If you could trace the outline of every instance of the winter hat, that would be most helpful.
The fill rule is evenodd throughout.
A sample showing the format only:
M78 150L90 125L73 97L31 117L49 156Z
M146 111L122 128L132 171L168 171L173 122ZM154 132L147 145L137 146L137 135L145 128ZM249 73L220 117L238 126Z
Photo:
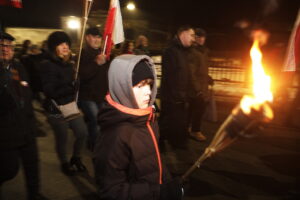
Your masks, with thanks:
M195 35L201 37L206 37L206 31L200 28L195 28Z
M61 31L57 31L52 33L51 33L48 38L48 41L47 42L49 51L54 52L56 48L56 46L57 46L63 43L67 43L69 46L70 48L71 46L71 41L69 37L65 32Z
M0 40L6 40L13 41L16 39L11 35L9 34L4 32L0 32Z
M136 85L143 80L148 79L154 79L154 76L152 70L150 68L149 64L144 60L142 60L142 61L135 65L134 70L133 68L132 79L132 85L134 86Z
M88 28L86 31L86 35L89 35L90 33L90 35L102 37L102 35L100 31L97 27L90 27L92 28Z

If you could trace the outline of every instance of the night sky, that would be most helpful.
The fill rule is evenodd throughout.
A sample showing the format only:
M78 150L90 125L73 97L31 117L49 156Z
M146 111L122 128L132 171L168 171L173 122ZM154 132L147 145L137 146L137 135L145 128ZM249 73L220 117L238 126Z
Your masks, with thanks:
M226 29L232 27L239 20L243 19L251 21L252 23L265 24L277 22L279 24L287 24L287 26L292 26L295 20L297 11L300 5L300 0L183 0L135 0L138 9L156 17L156 18L161 19L161 23L170 24L176 26L183 24L188 24L211 28ZM82 5L83 0L23 0L24 9L18 9L6 7L0 7L0 13L1 21L7 26L59 27L59 15L75 15L80 16L82 12ZM94 0L93 10L102 9L108 9L109 0ZM125 6L128 1L120 0L121 6Z
M161 25L156 29L164 29L163 31L174 33L177 27L184 24L205 28L211 35L229 35L224 37L215 37L215 43L219 43L218 38L224 43L223 46L227 46L223 40L230 40L234 42L241 43L236 39L236 35L242 35L239 33L246 30L242 30L238 22L246 20L249 24L248 29L255 27L262 27L267 29L276 34L281 38L283 34L285 39L279 39L286 42L294 24L300 4L300 0L134 0L139 12L147 14L147 19ZM19 9L7 7L0 7L0 18L2 25L9 27L13 26L18 27L23 27L60 28L60 16L66 16L70 15L81 16L83 4L83 0L23 0L23 9ZM96 10L101 9L108 10L109 0L94 0L92 10ZM125 7L128 1L126 0L120 0L121 7ZM245 40L243 37L239 40Z

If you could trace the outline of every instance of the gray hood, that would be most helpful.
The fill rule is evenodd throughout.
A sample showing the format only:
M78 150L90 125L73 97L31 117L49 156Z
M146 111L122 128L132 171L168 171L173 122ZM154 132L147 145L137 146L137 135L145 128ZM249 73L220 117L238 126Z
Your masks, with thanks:
M118 103L124 106L131 108L138 109L138 106L135 99L132 87L132 73L135 66L138 63L142 60L146 59L153 73L154 81L152 89L151 98L149 106L151 106L154 104L157 92L156 79L154 64L152 60L149 56L143 55L131 55L127 54L123 55L117 57L111 62L108 73L109 87L109 92L113 100Z

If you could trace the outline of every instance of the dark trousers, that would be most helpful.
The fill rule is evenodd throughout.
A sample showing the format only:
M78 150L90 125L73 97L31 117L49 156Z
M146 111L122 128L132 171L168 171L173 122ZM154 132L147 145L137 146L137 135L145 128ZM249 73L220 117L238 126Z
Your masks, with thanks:
M76 157L80 157L82 151L85 144L85 141L88 134L88 131L86 125L82 116L76 118L69 121L66 121L61 117L48 116L48 121L49 123L52 127L54 131L55 138L56 144L55 143L56 152L61 163L62 164L66 163L68 162L67 155L67 149L68 131L69 127L71 129L75 137L75 140L73 146L73 154L72 156Z
M185 146L186 144L188 133L188 125L187 121L188 117L188 107L186 102L175 103L165 102L161 101L161 112L159 122L160 127L161 139L167 139L172 146L176 148L180 148Z
M188 120L188 124L191 126L191 130L192 132L201 131L202 119L205 112L206 111L207 103L202 96L196 96L198 97L190 98L189 101L189 109Z
M33 140L22 146L18 148L7 150L0 150L0 158L1 162L0 167L0 186L6 181L13 179L17 174L19 169L20 163L20 159L24 169L24 173L26 182L26 186L28 194L29 195L39 192L39 175L38 154L36 141L35 137Z
M85 116L85 119L87 123L89 137L88 138L88 143L91 149L93 149L95 145L97 137L101 134L100 132L100 128L98 124L98 114L100 109L100 105L97 103L93 101L80 101L79 103L79 107L80 107Z

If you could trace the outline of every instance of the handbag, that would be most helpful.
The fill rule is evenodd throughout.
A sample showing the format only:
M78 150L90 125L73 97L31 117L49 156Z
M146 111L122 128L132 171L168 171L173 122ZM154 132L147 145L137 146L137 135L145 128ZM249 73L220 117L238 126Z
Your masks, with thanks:
M66 121L69 121L76 118L80 116L82 116L82 114L79 109L77 105L76 101L73 101L67 104L63 105L58 105L52 98L51 100L56 107L61 113Z

